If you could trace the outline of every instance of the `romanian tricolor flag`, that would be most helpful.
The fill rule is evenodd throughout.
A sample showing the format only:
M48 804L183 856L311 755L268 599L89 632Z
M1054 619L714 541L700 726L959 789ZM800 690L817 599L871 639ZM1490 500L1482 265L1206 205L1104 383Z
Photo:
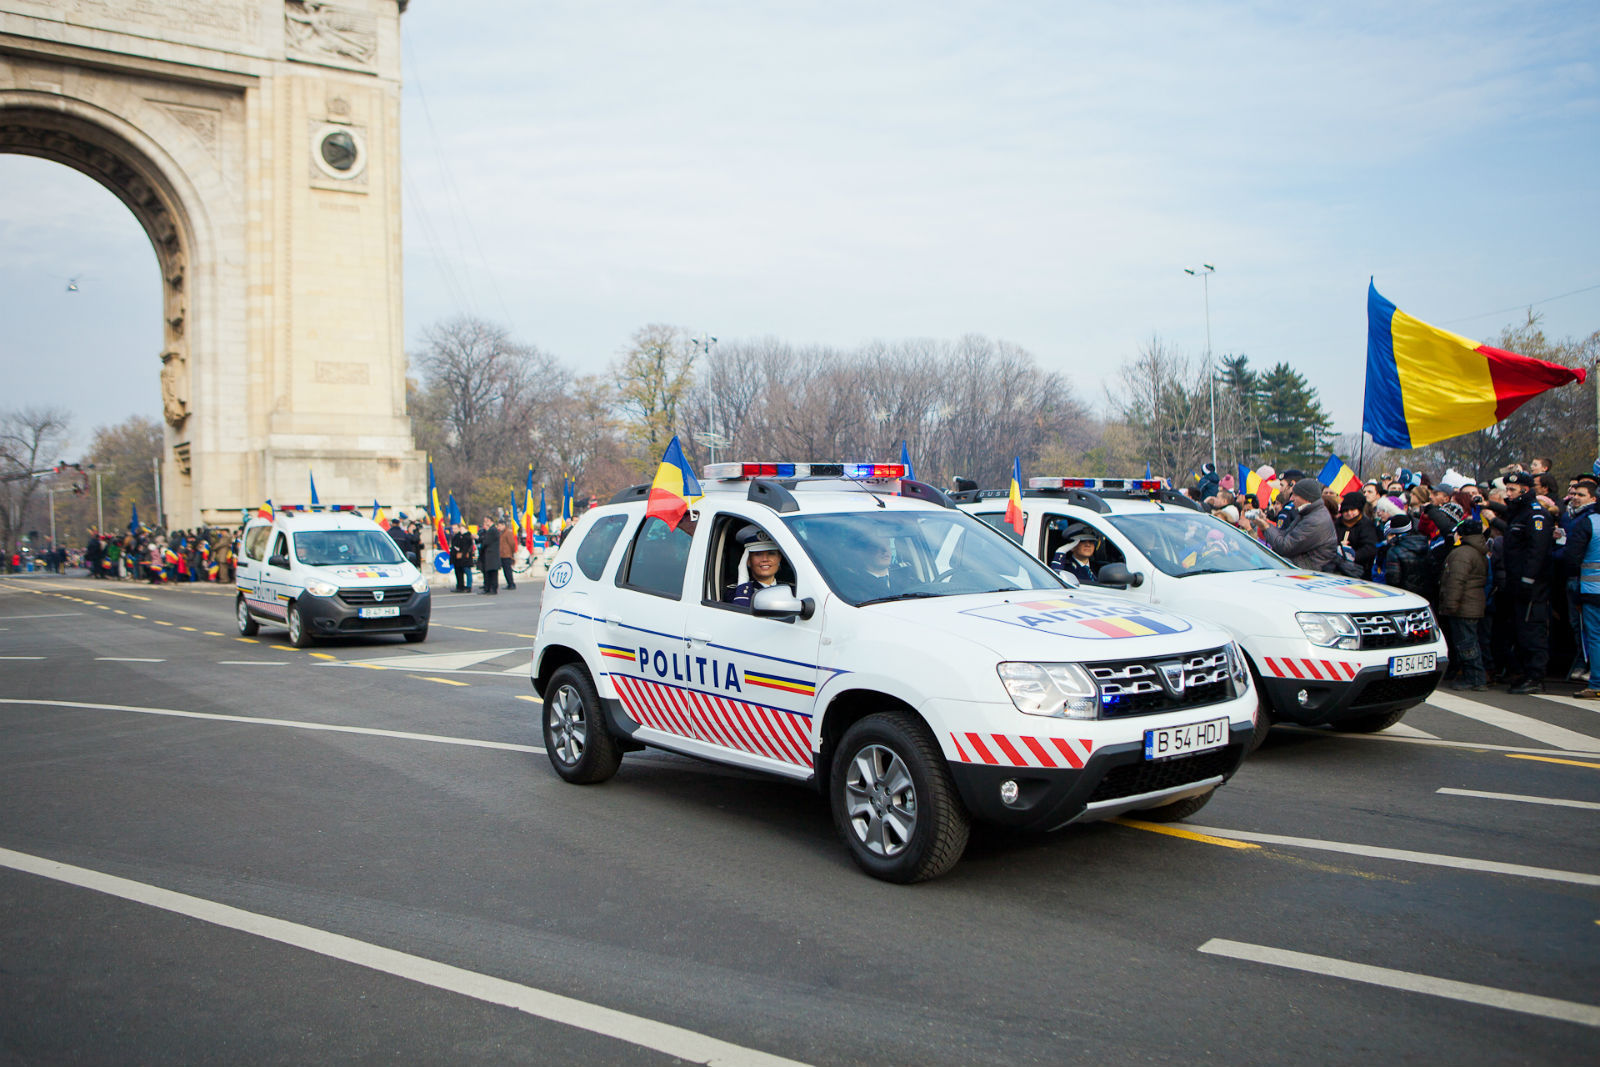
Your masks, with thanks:
M535 524L532 494L534 469L532 464L529 464L526 478L525 501L522 513L522 530L524 538L525 546L531 555L535 550ZM543 494L541 488L541 505L543 501Z
M375 497L373 504L373 509L372 520L382 528L386 530L390 528L390 523L384 511Z
M427 509L430 521L429 525L433 532L435 540L435 547L443 548L446 543L443 531L443 518L432 466L430 459L428 468L429 492Z
M274 507L269 497L262 507L257 510L257 517L271 521L274 516Z
M564 475L562 510L560 527L563 534L572 524L573 520L575 484ZM690 472L688 477L692 480L693 476ZM698 486L696 482L696 492L698 495ZM681 459L681 448L678 453ZM672 440L676 442L676 437Z
M1272 489L1272 483L1258 472L1249 469L1241 464L1238 468L1238 493L1256 501L1258 507L1264 508L1268 506Z
M702 496L702 490L683 453L677 437L674 436L665 451L649 491L645 518L655 516L676 530L689 512L691 505Z
M1342 459L1335 454L1328 459L1318 476L1318 481L1341 497L1349 493L1361 491L1361 480Z
M1495 425L1533 397L1553 387L1584 381L1587 372L1495 349L1426 324L1399 310L1369 283L1368 310L1369 327L1363 428L1382 447L1410 449Z
M538 532L542 535L548 535L548 516L546 503L545 490L542 485L537 520Z
M1020 538L1025 531L1026 519L1022 504L1020 457L1015 457L1007 504L1003 520L1011 525Z

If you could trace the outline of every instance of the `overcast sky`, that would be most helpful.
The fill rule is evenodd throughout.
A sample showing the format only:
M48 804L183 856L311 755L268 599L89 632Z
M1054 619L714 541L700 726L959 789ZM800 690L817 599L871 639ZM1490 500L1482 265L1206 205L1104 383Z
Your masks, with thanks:
M870 340L980 333L1017 342L1103 403L1105 380L1154 333L1192 354L1206 348L1202 284L1181 271L1209 261L1213 349L1266 365L1286 360L1318 387L1341 432L1360 426L1367 278L1406 312L1481 340L1522 317L1522 305L1588 289L1538 306L1549 334L1580 337L1600 327L1600 5L1341 2L1320 15L1307 4L979 3L632 3L415 0L404 17L406 332L462 311L506 322L516 334L586 371L600 370L644 323L667 322L727 339L762 336L847 346ZM82 432L135 411L159 415L159 284L148 242L124 207L85 177L34 159L0 155L0 349L6 406L39 401L73 405Z

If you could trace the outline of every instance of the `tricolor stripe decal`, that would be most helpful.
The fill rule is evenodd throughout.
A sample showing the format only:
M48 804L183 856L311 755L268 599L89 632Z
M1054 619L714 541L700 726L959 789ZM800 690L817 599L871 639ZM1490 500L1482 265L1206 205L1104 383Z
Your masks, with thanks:
M1353 680L1361 668L1360 665L1342 661L1315 660L1303 658L1275 657L1263 657L1263 663L1267 671L1272 677L1294 679L1344 682Z
M668 685L620 674L611 675L626 713L641 725L667 733L805 768L811 768L810 719L805 715L714 694Z
M756 686L806 696L815 696L816 686L803 680L789 678L764 672L754 672L747 669L743 671L744 683L748 686Z
M623 660L630 663L636 663L637 654L635 650L601 643L598 645L602 657Z
M1081 769L1090 756L1094 743L1092 739L1040 738L1023 735L985 734L969 732L961 734L950 733L958 762L996 766L1032 767L1054 769L1066 768Z

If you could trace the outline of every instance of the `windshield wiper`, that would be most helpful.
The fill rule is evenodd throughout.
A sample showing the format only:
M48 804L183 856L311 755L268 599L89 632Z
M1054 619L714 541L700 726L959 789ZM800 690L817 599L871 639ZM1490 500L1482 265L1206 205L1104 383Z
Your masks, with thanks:
M860 602L855 606L860 607L878 603L895 601L907 599L934 598L948 595L943 593L922 591L914 591L874 598Z

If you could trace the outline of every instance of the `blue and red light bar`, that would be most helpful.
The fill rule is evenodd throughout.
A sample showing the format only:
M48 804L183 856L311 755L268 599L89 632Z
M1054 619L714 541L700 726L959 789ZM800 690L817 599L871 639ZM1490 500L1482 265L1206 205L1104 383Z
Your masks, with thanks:
M813 463L727 462L707 465L703 470L703 478L708 481L733 481L754 478L798 479L803 478L842 478L856 480L891 480L904 478L906 467L901 463Z
M1091 491L1121 491L1133 493L1157 493L1168 487L1165 479L1157 478L1144 479L1130 478L1082 478L1060 477L1035 477L1029 479L1028 487L1034 489L1081 489Z

